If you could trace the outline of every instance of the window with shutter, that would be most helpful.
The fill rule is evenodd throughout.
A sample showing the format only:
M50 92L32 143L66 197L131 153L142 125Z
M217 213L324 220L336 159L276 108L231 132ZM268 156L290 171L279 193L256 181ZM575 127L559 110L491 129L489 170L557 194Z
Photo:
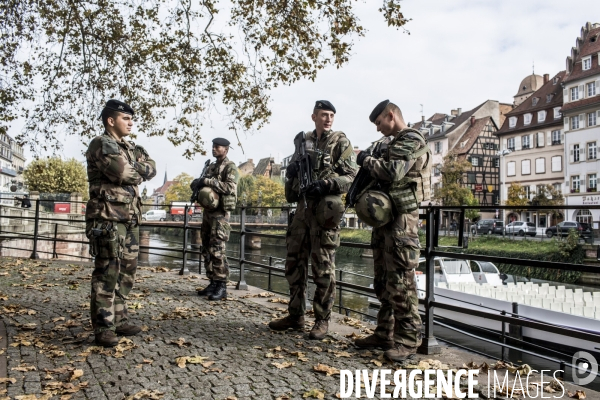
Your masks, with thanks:
M585 128L585 114L579 114L579 128Z
M572 148L573 158L572 162L579 162L580 160L580 148L579 144L574 144Z
M536 164L535 165L535 172L536 174L540 174L545 173L545 158L539 158L535 160Z
M596 95L596 84L595 82L591 82L586 84L587 88L587 97L591 97Z
M600 93L600 79L598 80L596 80L595 85L596 86L595 90L597 95L599 95Z
M579 129L579 117L577 116L572 116L574 117L570 118L571 122L571 130L574 130Z
M535 135L531 134L529 136L529 144L530 148L533 148L533 144L534 136Z
M571 88L571 101L575 101L579 99L579 89L576 85L576 87Z
M565 88L564 90L563 88L563 103L567 103L569 100L568 91L569 90Z
M551 145L552 143L552 134L549 130L547 133L546 143L547 141L548 145Z
M531 173L531 160L522 160L521 163L521 175L530 175Z
M583 99L585 96L585 86L584 84L580 84L578 90L579 95L579 99Z
M570 149L569 153L570 157L569 159L570 163L573 163L574 161L574 145L570 145Z
M516 174L516 162L514 161L512 161L507 163L507 176L515 176Z
M571 177L571 193L578 193L580 190L580 184L579 175L576 175Z
M551 171L554 172L561 172L562 170L562 156L553 156L551 160L552 165L551 167Z
M569 117L565 117L564 120L564 130L567 131L569 130Z
M587 126L589 127L594 126L598 123L597 122L596 116L597 116L596 112L592 112L587 114Z
M502 139L502 150L508 149L507 148L507 139L503 138L505 139Z
M588 160L595 160L597 157L597 151L596 142L591 142L587 144L588 150L587 152Z
M515 138L515 151L520 151L521 149L521 138Z

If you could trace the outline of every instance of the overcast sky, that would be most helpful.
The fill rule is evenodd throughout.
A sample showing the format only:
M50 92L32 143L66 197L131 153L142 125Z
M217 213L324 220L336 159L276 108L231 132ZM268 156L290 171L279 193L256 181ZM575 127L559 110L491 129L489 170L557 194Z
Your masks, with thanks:
M356 2L358 15L367 31L366 36L356 41L350 62L341 69L331 67L321 72L315 82L303 81L276 89L272 94L271 108L273 113L270 123L258 133L241 137L245 154L237 147L228 154L237 165L249 158L257 160L271 155L279 161L293 151L292 138L300 131L315 128L310 118L315 99L330 100L337 110L333 127L346 133L353 145L363 148L380 136L368 119L369 113L380 100L389 99L400 106L407 122L417 122L421 117L421 103L426 117L436 112L448 113L458 107L467 110L488 99L511 103L522 79L532 72L534 62L536 74L549 73L551 77L563 68L582 26L591 18L599 17L597 0L571 1L529 0L525 1L447 0L404 0L403 6L404 15L413 19L406 26L411 35L388 27L377 9L381 1ZM174 147L164 138L139 138L135 141L144 146L157 163L158 174L152 181L145 183L149 192L162 185L166 169L170 180L183 171L198 176L207 157L200 156L190 162L181 156L183 149ZM202 132L206 144L219 135L236 143L234 135L224 128L226 123L214 117L212 127L207 126ZM75 157L83 161L83 145L72 139L65 142L63 157Z

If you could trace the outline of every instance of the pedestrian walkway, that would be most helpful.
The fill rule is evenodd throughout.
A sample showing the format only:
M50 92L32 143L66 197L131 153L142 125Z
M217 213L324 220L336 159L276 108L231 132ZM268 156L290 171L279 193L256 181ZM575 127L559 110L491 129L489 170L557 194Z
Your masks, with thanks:
M37 399L220 399L274 399L335 398L340 391L339 369L370 370L381 368L461 369L467 363L492 365L495 361L461 350L444 346L441 354L433 356L420 355L404 365L386 363L380 350L367 351L354 348L353 338L371 331L359 321L336 314L330 328L331 334L322 341L308 340L308 331L279 333L270 331L267 325L272 318L284 315L286 299L256 288L246 291L236 291L231 287L227 301L211 302L197 296L195 289L208 283L198 275L181 276L161 266L140 268L128 305L132 319L143 326L143 334L123 340L115 349L105 349L94 346L88 311L91 265L1 258L0 266L0 383L0 399L30 400ZM487 374L481 372L477 388L483 395L487 393ZM588 399L600 399L599 393L584 389ZM567 389L574 393L578 389L568 384Z

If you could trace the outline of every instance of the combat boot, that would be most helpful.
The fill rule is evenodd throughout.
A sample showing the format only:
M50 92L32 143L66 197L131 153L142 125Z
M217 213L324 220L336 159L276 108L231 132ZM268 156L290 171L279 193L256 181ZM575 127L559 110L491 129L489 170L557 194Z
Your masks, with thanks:
M360 338L355 340L355 345L360 348L380 348L384 350L388 350L394 348L394 341L390 339L384 339L379 336L375 334L373 334L364 338Z
M214 292L216 288L217 282L211 279L210 282L210 284L202 290L200 290L196 293L200 296L209 296Z
M95 344L104 347L113 347L117 345L119 341L114 332L110 330L106 330L99 333L95 334Z
M126 324L122 324L124 325L117 326L115 330L116 335L127 336L132 336L136 335L142 331L141 327L134 325Z
M208 300L214 301L223 299L227 297L226 281L214 281L216 282L216 286L214 290L211 294L208 295Z
M310 339L320 340L324 338L326 335L328 331L328 320L316 320L314 325L311 330L309 336Z
M305 323L304 316L296 316L288 315L288 316L276 320L270 321L269 326L270 329L278 331L283 331L289 329L300 330L304 328Z
M391 349L384 352L384 357L389 360L397 362L401 362L414 357L417 352L417 347L408 347L401 344L395 344L394 348Z

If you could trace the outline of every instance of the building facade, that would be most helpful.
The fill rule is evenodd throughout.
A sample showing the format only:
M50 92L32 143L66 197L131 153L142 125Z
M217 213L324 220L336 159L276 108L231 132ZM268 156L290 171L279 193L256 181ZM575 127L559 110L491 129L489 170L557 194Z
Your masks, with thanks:
M600 143L600 24L593 24L588 22L582 29L570 56L566 60L566 73L563 82L563 105L562 110L564 121L566 170L564 187L565 203L569 205L581 206L600 205L600 193L598 193L598 175L600 171L600 163L598 157L598 147ZM592 223L595 229L599 229L600 210L578 209L576 210L567 210L567 220Z
M25 189L22 175L24 170L25 158L23 154L23 149L13 138L6 134L0 134L0 195L2 204L14 205L14 197L23 195Z
M501 141L501 148L503 152L501 174L502 187L501 191L502 203L506 202L508 187L516 182L525 188L527 199L531 200L537 193L541 185L549 184L562 192L565 172L563 124L561 110L563 104L562 87L565 71L561 71L550 79L548 74L544 74L542 86L525 99L513 110L506 115L506 120L497 134ZM513 211L506 215L508 221L517 220L536 223L536 227L544 228L554 225L562 220L564 216L554 216L550 213L517 212Z

